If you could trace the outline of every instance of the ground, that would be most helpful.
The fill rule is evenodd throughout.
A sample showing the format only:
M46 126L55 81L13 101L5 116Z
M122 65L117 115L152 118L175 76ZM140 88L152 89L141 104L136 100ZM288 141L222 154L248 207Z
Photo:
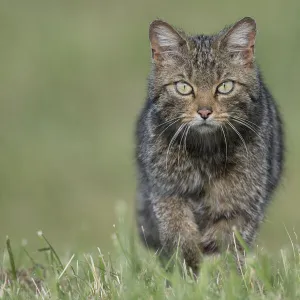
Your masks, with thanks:
M258 248L250 251L245 248L245 266L236 265L230 253L224 253L219 257L203 259L199 276L195 279L180 260L179 253L175 253L173 259L169 262L168 269L172 266L173 271L166 271L161 265L158 259L158 254L144 248L132 233L122 225L117 227L114 239L116 250L114 255L103 255L99 248L91 254L76 254L70 253L60 258L54 248L48 240L43 232L37 232L44 246L34 256L28 253L25 246L20 250L18 256L13 252L10 239L7 237L0 277L0 299L7 299L131 299L231 299L300 299L300 251L296 245L297 239L296 234L294 239L289 235L291 243L289 249L282 249L278 255L270 255L263 250Z

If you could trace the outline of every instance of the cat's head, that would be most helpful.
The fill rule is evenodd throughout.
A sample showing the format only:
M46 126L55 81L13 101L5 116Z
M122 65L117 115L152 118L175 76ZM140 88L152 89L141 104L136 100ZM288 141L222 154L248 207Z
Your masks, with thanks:
M247 17L224 29L216 35L205 35L191 36L174 28L164 21L156 20L150 25L149 35L151 44L153 67L149 82L149 93L161 121L173 128L178 129L181 125L188 124L199 133L212 133L218 131L222 128L243 127L257 114L255 101L259 97L260 83L254 60L254 50L256 31L256 24L252 18Z

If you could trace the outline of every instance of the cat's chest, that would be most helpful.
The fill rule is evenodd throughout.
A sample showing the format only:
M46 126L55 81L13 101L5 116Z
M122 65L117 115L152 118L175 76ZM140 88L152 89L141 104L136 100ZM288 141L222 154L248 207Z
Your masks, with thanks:
M201 199L203 192L204 188L208 186L210 181L215 179L216 177L215 167L211 166L210 164L196 159L194 160L188 158L184 158L186 159L172 160L167 161L164 167L166 173L167 179L173 186L175 190L180 192L184 196L190 196L198 198L196 199Z
M247 211L250 205L249 202L250 198L248 194L254 192L247 188L247 180L245 179L251 180L251 178L247 178L247 174L240 173L237 175L234 171L216 178L212 178L208 181L204 181L200 194L189 199L190 204L193 211L204 220L206 217L215 220L221 217L230 218L242 211Z
M205 180L204 176L199 170L196 166L189 163L178 163L176 166L174 165L168 169L168 166L166 166L166 172L167 180L173 187L173 189L183 195L199 195L204 184Z
M192 187L200 185L201 188L206 184L220 176L224 167L224 165L216 163L214 159L201 157L199 153L199 157L179 156L178 157L174 156L168 159L166 157L165 169L169 177L173 177L180 185L180 181L181 182L191 186Z
M162 149L159 154L157 152L149 166L152 170L151 174L155 175L156 182L164 191L168 191L173 194L176 193L180 196L191 196L199 198L202 190L204 186L208 186L210 182L216 179L222 172L224 166L216 162L212 155L204 155L199 152L199 156L195 156L191 157L186 151L185 149L174 148L168 149Z

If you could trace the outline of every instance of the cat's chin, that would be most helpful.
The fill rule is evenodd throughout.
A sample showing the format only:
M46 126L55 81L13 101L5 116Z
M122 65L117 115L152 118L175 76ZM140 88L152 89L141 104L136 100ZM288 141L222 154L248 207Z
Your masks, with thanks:
M197 124L193 125L193 129L197 131L198 133L203 134L211 134L217 131L218 130L218 126L214 124L204 123L200 123L202 124Z

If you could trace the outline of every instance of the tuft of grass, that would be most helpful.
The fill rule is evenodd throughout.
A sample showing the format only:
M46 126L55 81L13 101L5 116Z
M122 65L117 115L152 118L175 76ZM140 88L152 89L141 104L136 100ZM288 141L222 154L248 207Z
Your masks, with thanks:
M44 245L34 256L28 253L25 246L21 249L24 253L20 262L16 262L9 237L6 241L6 251L1 268L0 279L0 299L131 299L233 299L300 299L300 249L294 241L290 250L282 249L278 255L272 256L261 249L250 252L247 248L243 266L237 266L231 254L225 253L217 257L207 257L203 259L199 276L196 280L183 262L181 262L178 251L168 263L168 269L172 268L172 272L166 270L160 263L157 254L142 246L133 234L122 225L116 231L114 238L116 252L113 256L103 254L98 247L95 253L78 254L74 253L64 257L60 257L51 243L42 232L38 233ZM239 235L236 240L241 243Z

